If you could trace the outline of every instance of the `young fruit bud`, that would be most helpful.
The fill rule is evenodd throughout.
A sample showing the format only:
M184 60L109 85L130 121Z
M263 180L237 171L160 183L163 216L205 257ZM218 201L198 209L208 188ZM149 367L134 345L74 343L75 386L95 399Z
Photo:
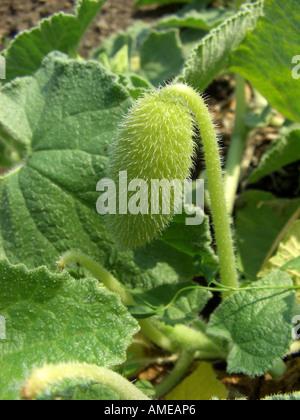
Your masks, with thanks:
M123 248L136 248L144 245L156 237L167 225L171 219L177 206L182 204L183 183L189 177L193 164L195 145L193 140L194 128L193 118L189 110L182 101L167 97L164 93L164 88L147 94L135 102L121 127L117 138L113 145L108 172L108 178L114 181L116 186L116 215L107 215L107 222L109 230L118 244ZM168 184L174 187L169 189Z

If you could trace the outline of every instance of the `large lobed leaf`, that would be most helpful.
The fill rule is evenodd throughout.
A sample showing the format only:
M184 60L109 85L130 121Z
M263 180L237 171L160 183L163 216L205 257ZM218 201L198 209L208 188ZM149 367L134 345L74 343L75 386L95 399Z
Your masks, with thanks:
M138 331L138 325L121 303L120 298L116 295L99 286L97 281L92 279L75 280L67 274L58 274L50 273L45 267L29 271L23 265L13 266L3 260L0 264L0 315L5 318L6 326L6 340L0 340L0 364L1 368L0 399L14 399L19 397L20 386L33 368L48 363L66 362L75 360L87 363L92 363L102 366L110 366L122 363L126 358L126 351L132 340L133 335Z
M274 271L261 281L253 283L253 287L270 287L270 290L263 290L241 291L236 293L228 298L217 309L212 316L207 333L230 340L234 344L228 358L228 372L242 372L251 376L261 375L265 373L276 364L289 348L292 342L292 321L295 298L295 293L284 289L293 285L292 281L288 275L279 271ZM272 289L272 287L283 287L283 291Z

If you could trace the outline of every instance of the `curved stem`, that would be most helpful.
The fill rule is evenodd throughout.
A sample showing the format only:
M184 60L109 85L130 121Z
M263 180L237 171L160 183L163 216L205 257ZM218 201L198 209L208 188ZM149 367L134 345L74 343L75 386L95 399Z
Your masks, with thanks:
M182 378L183 378L194 359L194 352L189 351L187 350L183 350L174 368L167 378L160 384L156 386L156 394L157 398L158 398L166 394L179 383Z
M235 9L237 12L242 4L243 4L244 0L235 0Z
M124 377L106 368L93 365L74 363L52 365L46 365L40 369L36 369L30 376L22 388L21 394L24 399L33 399L42 394L52 385L55 385L66 380L70 380L100 383L108 387L115 392L125 400L149 400L149 398Z
M124 288L118 280L114 277L103 267L91 258L84 254L78 251L71 250L67 252L61 257L57 263L58 268L64 269L71 263L75 262L81 266L87 269L93 276L107 287L111 291L117 293L120 297L122 302L125 306L134 304L133 300L131 296Z
M161 97L168 101L173 99L177 102L181 102L189 108L193 113L201 134L205 158L209 189L211 201L211 207L220 264L221 280L223 285L238 288L238 278L232 237L230 223L225 196L221 163L219 148L214 125L208 110L202 97L195 91L191 88L183 84L174 84L166 87L161 90ZM227 297L233 292L223 292L223 298Z

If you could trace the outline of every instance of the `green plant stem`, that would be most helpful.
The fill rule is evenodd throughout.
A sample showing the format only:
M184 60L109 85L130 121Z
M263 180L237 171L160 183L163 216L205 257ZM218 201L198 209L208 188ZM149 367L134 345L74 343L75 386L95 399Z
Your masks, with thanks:
M185 375L188 369L192 363L194 359L194 353L187 350L183 350L174 368L167 378L160 384L156 386L156 394L157 398L159 398L166 394L178 384Z
M149 400L149 398L130 382L120 375L106 368L97 366L77 363L63 363L56 365L47 365L34 371L23 386L21 393L24 399L33 399L42 394L52 385L56 385L66 380L90 382L94 382L102 384L114 391L125 400Z
M214 125L206 105L203 99L198 93L188 86L180 84L166 86L161 92L161 96L165 97L169 102L173 96L175 102L181 102L187 106L193 113L201 134L204 152L211 203L211 208L220 265L221 279L222 284L229 287L238 288L238 278L230 222L225 195L221 162L218 143ZM224 299L233 293L228 291L223 293Z
M163 333L179 344L180 348L192 352L198 352L198 357L205 359L224 359L229 355L223 352L215 342L202 331L193 329L185 325L181 324L178 324L174 326L162 325L161 328Z
M239 183L241 171L241 162L247 138L247 129L244 122L243 117L246 112L247 107L246 103L245 86L245 80L241 75L236 75L236 110L235 125L228 152L225 173L225 194L227 202L228 212L231 214L233 210L237 190Z

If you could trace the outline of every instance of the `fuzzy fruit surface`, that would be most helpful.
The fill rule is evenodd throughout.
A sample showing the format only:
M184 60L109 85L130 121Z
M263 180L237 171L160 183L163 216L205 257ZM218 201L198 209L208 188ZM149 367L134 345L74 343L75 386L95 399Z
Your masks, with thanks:
M162 204L165 199L163 189L160 193L159 214L151 214L151 191L153 196L153 191L151 187L151 180L180 180L183 186L184 181L188 178L193 167L193 159L195 152L195 144L193 140L194 129L193 118L187 107L182 103L171 98L167 99L163 89L148 93L133 104L121 127L117 138L113 145L107 177L115 182L117 194L117 215L107 215L107 225L116 242L123 248L136 248L144 245L158 236L161 231L165 228L172 217L176 208L179 203L173 189L171 191L170 210L169 214L162 214ZM119 214L119 200L122 193L126 195L126 191L120 191L119 175L120 171L127 171L128 185L132 180L139 179L146 181L148 188L146 200L149 204L148 209L148 214ZM136 192L128 192L128 201Z

